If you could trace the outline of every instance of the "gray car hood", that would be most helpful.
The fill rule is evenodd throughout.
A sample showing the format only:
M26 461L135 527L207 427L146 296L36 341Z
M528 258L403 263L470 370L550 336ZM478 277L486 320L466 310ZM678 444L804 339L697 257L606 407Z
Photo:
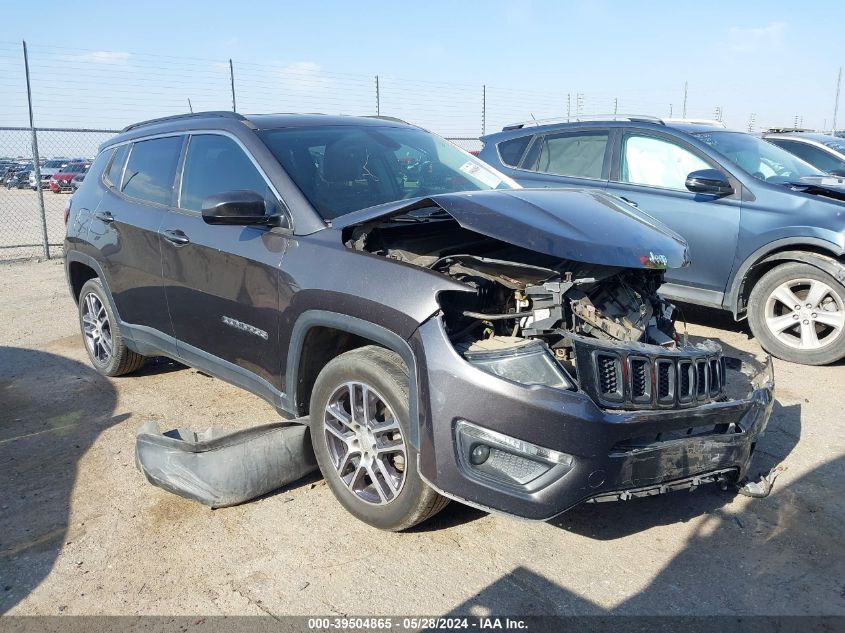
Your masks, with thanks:
M597 190L575 189L514 189L442 194L411 200L403 200L360 210L332 220L332 228L339 229L404 214L423 208L440 207L466 229L521 247L566 260L630 268L679 268L689 264L687 244L683 238L655 219L614 197Z

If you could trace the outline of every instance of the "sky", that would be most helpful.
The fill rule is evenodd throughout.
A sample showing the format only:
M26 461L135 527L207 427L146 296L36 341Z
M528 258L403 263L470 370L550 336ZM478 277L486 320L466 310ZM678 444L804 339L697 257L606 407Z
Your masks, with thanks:
M379 114L398 116L450 136L476 136L515 121L572 114L627 113L681 116L687 83L687 116L714 118L718 107L727 126L746 130L752 117L754 129L795 124L821 129L832 125L838 67L845 65L842 25L845 21L845 3L745 2L543 2L539 0L419 2L230 2L89 2L73 3L39 0L37 13L25 2L5 3L0 31L0 126L26 125L27 110L20 40L29 45L35 118L37 126L115 128L137 120L189 110L218 109L232 108L228 59L233 59L237 106L240 112L316 111L352 114L376 114L375 75L379 75ZM845 112L839 113L839 127L845 127Z

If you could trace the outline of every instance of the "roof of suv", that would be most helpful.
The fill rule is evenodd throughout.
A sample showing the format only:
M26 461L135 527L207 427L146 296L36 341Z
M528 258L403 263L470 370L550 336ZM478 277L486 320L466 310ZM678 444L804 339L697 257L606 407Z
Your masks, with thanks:
M843 140L840 137L814 132L783 131L785 132L768 132L764 134L764 138L770 137L788 139L792 138L800 140L808 140L815 141L822 143L833 141L841 142Z
M563 128L594 127L598 125L604 127L629 127L659 129L674 129L691 134L710 131L730 131L721 122L690 119L660 119L656 117L631 115L618 116L610 115L605 118L601 117L591 117L580 120L567 121L563 119L544 121L528 122L506 126L501 132L497 132L481 137L482 142L488 139L503 137L515 137L527 133L535 134L557 130Z
M399 118L383 116L328 115L317 113L283 113L244 115L229 111L210 111L176 115L139 122L125 127L120 133L103 144L102 148L139 137L160 133L171 133L183 130L220 127L230 129L234 126L241 124L253 130L260 130L296 127L352 125L357 126L389 126L415 127Z

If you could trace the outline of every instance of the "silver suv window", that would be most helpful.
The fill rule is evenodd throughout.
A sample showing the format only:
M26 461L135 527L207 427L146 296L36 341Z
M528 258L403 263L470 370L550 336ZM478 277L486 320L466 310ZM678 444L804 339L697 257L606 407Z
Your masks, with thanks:
M547 135L541 138L539 151L536 156L525 168L534 171L557 175L590 179L601 179L608 139L608 131L588 131L568 132Z
M128 196L152 203L166 205L171 202L172 191L176 168L181 150L183 139L180 135L135 142L130 153L120 190Z

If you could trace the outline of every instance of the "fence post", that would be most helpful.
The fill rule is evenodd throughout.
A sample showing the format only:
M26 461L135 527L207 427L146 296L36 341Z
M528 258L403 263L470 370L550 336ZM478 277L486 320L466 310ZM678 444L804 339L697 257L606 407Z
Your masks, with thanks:
M483 84L482 87L482 126L481 124L482 131L482 135L486 135L486 84Z
M376 116L380 116L380 95L379 76L375 74L375 86L376 108Z
M40 162L38 150L37 133L34 123L34 119L29 67L28 62L28 54L26 42L23 40L23 47L29 116L31 135L34 172L35 172L36 188L39 202L41 222L43 250L46 259L50 259L50 253L46 219L46 213L41 182Z
M235 89L233 67L233 63L231 58L229 59L230 73L230 79L232 98L232 104L233 112L237 112L236 103Z
M688 86L688 82L685 81L684 86L684 96L683 103L682 118L686 119L687 113L687 108Z

